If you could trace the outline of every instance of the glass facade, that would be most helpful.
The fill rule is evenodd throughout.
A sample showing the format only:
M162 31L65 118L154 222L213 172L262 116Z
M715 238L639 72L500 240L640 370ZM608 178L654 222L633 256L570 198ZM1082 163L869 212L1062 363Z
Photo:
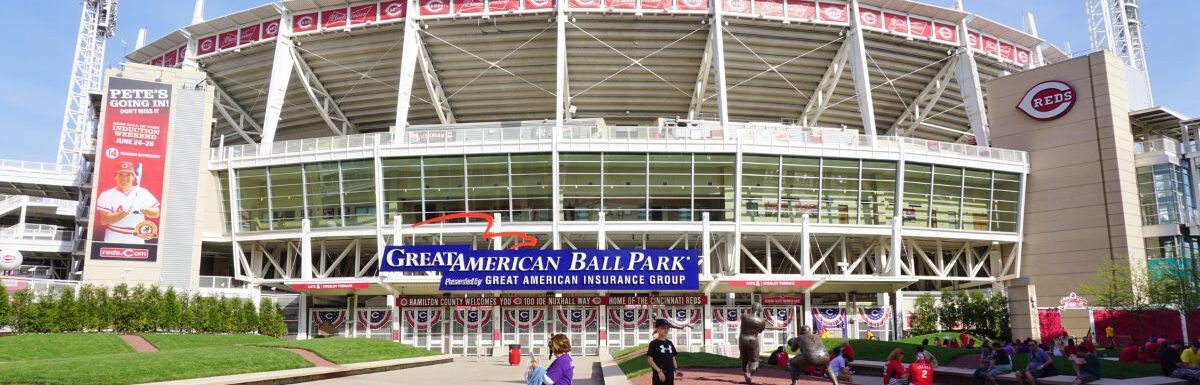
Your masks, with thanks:
M1138 192L1143 225L1177 224L1185 222L1186 215L1194 209L1191 197L1191 182L1188 174L1183 167L1168 163L1163 163L1150 166L1137 167Z
M707 212L713 221L733 221L736 206L745 222L798 223L806 214L813 223L888 226L896 209L897 162L889 161L745 154L742 159L741 202L736 202L736 154L592 153L560 153L561 221L595 221L603 211L608 221L697 221ZM388 158L380 160L383 210L387 225L398 215L404 223L414 223L437 216L464 211L499 213L508 221L551 221L553 204L551 154L529 153ZM302 219L309 218L314 228L367 226L376 224L375 160L367 159L236 169L239 228L243 231L298 230ZM904 169L904 226L916 227L1009 232L1016 231L1019 179L1018 174L910 163ZM224 192L226 173L219 172Z

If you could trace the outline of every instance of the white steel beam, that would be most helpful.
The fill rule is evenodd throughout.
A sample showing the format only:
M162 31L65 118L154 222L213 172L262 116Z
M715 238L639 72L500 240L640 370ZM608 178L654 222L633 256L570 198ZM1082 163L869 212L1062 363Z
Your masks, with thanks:
M446 96L439 76L434 66L422 39L417 34L418 63L424 78L427 90L432 99L432 104L441 124L451 124L456 122L454 115L451 109L449 101Z
M845 70L849 57L851 44L848 42L843 42L831 62L805 106L800 118L804 125L816 125L826 108L830 103L830 99L840 80Z
M688 119L697 119L702 109L705 97L707 82L712 65L713 47L713 34L710 33L707 38L701 63L699 68L691 101L689 107Z
M262 128L244 108L242 108L210 75L210 83L215 90L214 106L217 111L234 130L240 136L248 143L254 143L251 133L258 136L262 135Z
M990 147L989 129L987 125L986 107L984 103L980 80L979 80L977 64L969 46L969 38L967 24L972 16L968 16L958 23L958 39L960 43L960 48L957 54L959 58L955 67L955 77L958 83L964 107L977 146ZM962 12L961 1L957 1L955 6Z
M270 154L291 77L294 58L291 54L291 23L279 23L279 35L276 39L270 79L268 87L262 126L262 135L258 151L258 155L266 155ZM285 11L282 16L284 20L290 20L290 14Z
M867 137L870 145L874 148L876 140L876 132L872 91L867 64L865 43L862 36L863 32L858 17L854 16L859 14L858 0L850 1L851 10L850 14L851 26L846 44L850 44L849 61L855 88L855 92L863 125L864 133Z
M552 144L551 150L552 186L552 226L550 246L556 251L562 248L562 238L560 232L561 200L559 154L559 140L562 134L568 97L567 92L566 29L565 3L559 0L556 5L556 57L555 124L551 134Z
M918 95L887 131L887 135L897 134L898 130L900 136L908 136L922 123L934 106L936 106L944 92L948 87L959 59L957 55L949 59L949 60Z
M392 134L397 137L403 135L407 125L412 96L412 85L415 74L417 63L420 27L415 18L416 13L419 9L416 0L409 0L407 9L403 34L398 91L395 122L391 130Z
M318 113L334 134L342 136L357 132L355 125L346 117L333 96L329 93L304 59L294 44L290 46L293 59L293 66L300 81L310 100L316 108Z
M710 26L713 53L712 58L715 69L715 80L717 104L718 120L723 130L728 131L729 119L727 93L728 89L726 81L723 38L724 34L723 30L724 24L722 16L723 1L719 0L710 0L709 8L711 13L712 24ZM731 244L736 244L739 240L735 239ZM736 245L731 247L736 251Z

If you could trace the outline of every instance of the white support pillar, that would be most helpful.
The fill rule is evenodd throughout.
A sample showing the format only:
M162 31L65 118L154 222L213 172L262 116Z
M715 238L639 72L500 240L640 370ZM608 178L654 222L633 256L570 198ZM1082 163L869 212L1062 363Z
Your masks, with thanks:
M556 7L556 78L555 105L555 123L551 136L552 142L551 153L552 183L551 244L553 249L558 250L562 248L560 230L560 223L562 218L561 201L559 153L559 144L564 127L567 100L569 99L567 92L566 32L565 2L558 0Z
M268 85L264 116L262 124L263 130L258 149L258 155L270 154L280 118L286 95L293 72L294 62L294 57L291 52L293 48L291 38L292 31L290 22L280 22L279 27L279 34L275 41L274 55L272 63L270 81ZM282 10L282 20L290 20L290 13ZM188 50L194 53L194 46Z
M407 126L409 112L411 104L413 82L417 67L417 59L419 52L419 41L420 25L415 18L420 9L416 0L409 0L405 20L402 45L396 112L394 124L391 129L395 142L400 140L403 136Z
M806 325L810 328L810 332L815 332L816 325L812 325L812 297L811 290L805 290L803 293L803 306L804 316L800 318L804 319L804 325Z
M297 340L305 340L309 339L309 320L311 316L308 309L308 294L301 292L298 299L300 301L299 308L299 312L297 320Z
M890 264L889 269L892 277L898 277L901 275L902 247L902 238L901 234L902 228L902 217L896 216L898 217L893 217L892 223L891 236L891 243L889 253L891 258L889 260Z
M740 274L741 270L742 250L741 242L742 208L743 203L742 186L743 155L742 142L740 137L735 137L736 143L734 187L734 204L732 208L734 211L734 231L727 243L729 246L729 253L726 255L732 257L731 265L734 266L733 275Z
M702 212L702 227L700 251L702 260L702 274L711 276L717 274L712 271L711 256L711 237L710 212Z
M723 35L724 24L722 14L723 0L710 0L709 6L712 23L710 29L712 44L712 59L715 71L715 79L718 119L726 139L730 137L729 118L727 96L728 87L726 81Z
M812 258L811 253L811 240L810 217L807 213L803 213L801 225L801 237L800 253L802 270L802 275L808 276L813 274Z
M1033 49L1030 67L1039 67L1044 65L1044 54L1043 56L1044 43L1040 43ZM1034 16L1031 12L1026 12L1025 14L1027 33L1035 37L1041 38L1038 33Z
M863 38L863 32L858 18L859 12L857 0L850 1L850 29L845 44L849 44L849 63L854 84L856 97L863 126L863 132L868 138L869 144L874 148L876 140L876 126L871 85L869 75L869 68L866 56L866 50Z
M899 142L899 158L897 164L897 169L895 182L896 190L894 197L895 206L894 209L892 239L890 249L887 255L892 258L887 260L891 263L885 265L881 265L881 270L888 270L894 276L899 276L901 273L900 265L901 261L901 231L903 224L904 213L903 209L904 205L904 187L906 163L905 148L903 142ZM879 243L879 248L883 247L883 243Z
M403 239L403 225L401 216L397 215L398 216L394 216L392 232L392 245L400 246L404 244Z
M261 311L261 304L262 294L261 287L257 284L251 283L246 285L246 288L249 289L251 296L251 301L253 302L256 312Z
M344 336L352 338L357 336L357 293L355 292L348 296L347 301L347 316L349 319L347 320L348 326L344 332Z
M194 6L191 24L197 24L205 21L203 16L205 5L205 0L196 0Z
M969 123L977 145L987 147L991 146L985 106L978 73L977 65L970 46L967 23L973 16L968 16L958 23L958 39L960 47L958 51L959 58L955 70L955 75L963 101L963 106L968 118ZM960 0L955 0L955 8L960 11L965 11Z
M606 212L601 211L598 213L597 232L597 249L602 250L607 249L607 239L605 230L606 216Z
M373 155L373 164L375 175L374 182L375 214L375 228L377 248L381 259L384 257L383 252L387 244L384 236L383 229L385 222L386 215L385 213L386 209L383 194L384 188L382 163L379 151L379 144L377 140L374 148ZM355 268L360 268L356 263Z
M185 50L184 56L181 60L181 68L188 70L199 70L198 63L196 60L196 55L197 39L194 35L188 34L188 39Z
M300 279L314 279L312 260L312 239L310 220L306 218L302 220L300 255L300 260L301 264L300 269Z
M898 340L904 337L904 311L902 297L902 290L897 289L894 296L895 305L893 309L893 317L894 325L893 340Z
M501 231L502 225L502 213L493 213L493 229L492 231L497 233ZM502 237L493 237L492 240L492 250L500 250L503 248L502 241Z
M18 228L18 232L19 236L24 236L24 232L26 227L26 221L29 198L28 196L21 196L21 204L19 214Z
M388 294L386 297L387 305L390 310L391 331L392 329L391 340L394 342L399 342L400 319L399 308L397 302L397 296L394 294Z

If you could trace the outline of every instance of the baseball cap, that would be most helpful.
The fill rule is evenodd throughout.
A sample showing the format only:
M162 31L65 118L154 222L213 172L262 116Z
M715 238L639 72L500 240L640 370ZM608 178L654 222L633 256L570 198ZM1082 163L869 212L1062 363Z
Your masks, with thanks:
M661 318L657 319L654 324L654 328L657 328L670 327L670 323L666 320Z
M123 172L127 172L134 175L135 171L134 166L132 162L118 162L118 168L114 174L118 174Z

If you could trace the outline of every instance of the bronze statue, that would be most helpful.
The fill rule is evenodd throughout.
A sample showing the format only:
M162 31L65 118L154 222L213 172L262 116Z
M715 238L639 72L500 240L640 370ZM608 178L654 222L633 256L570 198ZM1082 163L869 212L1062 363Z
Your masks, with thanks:
M757 369L759 364L761 347L759 334L766 330L785 330L785 328L776 327L768 323L767 320L759 315L762 311L762 306L758 303L753 303L749 312L742 314L740 318L739 339L739 350L743 373L747 385L752 385L752 376Z
M789 367L791 375L791 384L795 385L801 373L806 372L812 368L821 368L829 377L835 385L839 384L837 377L828 366L831 358L825 350L823 342L818 335L812 334L808 326L801 327L800 336L789 339L787 343L791 350L796 351L796 355L789 360Z

